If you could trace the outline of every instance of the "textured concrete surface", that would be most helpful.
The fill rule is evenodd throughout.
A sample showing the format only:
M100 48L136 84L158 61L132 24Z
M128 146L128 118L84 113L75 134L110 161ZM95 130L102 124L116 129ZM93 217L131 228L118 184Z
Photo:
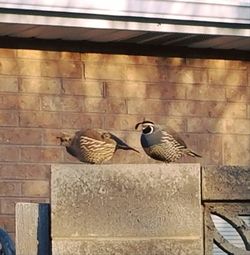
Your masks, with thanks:
M247 166L207 166L202 168L202 195L203 200L244 200L244 199L248 200L250 196L250 168Z
M117 255L202 255L201 247L200 243L195 240L155 240L150 240L87 240L57 240L53 241L53 255Z
M90 165L81 164L77 165L52 165L51 198L52 220L53 255L62 254L60 248L72 244L76 251L68 254L201 254L202 234L202 220L200 200L200 164L154 164L148 165L144 164L132 165L125 164L119 165ZM179 253L166 252L176 245L180 251ZM196 247L197 253L191 253L192 247ZM144 247L140 253L135 251ZM102 241L98 241L101 237Z

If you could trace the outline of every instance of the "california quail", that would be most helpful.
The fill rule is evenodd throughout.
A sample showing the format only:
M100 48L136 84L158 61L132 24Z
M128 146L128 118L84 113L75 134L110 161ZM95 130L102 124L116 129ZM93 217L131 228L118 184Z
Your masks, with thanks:
M185 143L174 131L169 128L163 130L159 125L155 125L153 122L145 120L136 124L135 129L142 125L141 144L144 150L148 156L156 160L163 161L167 163L174 162L181 158L182 156L186 155L194 157L202 157L189 149L188 149Z
M100 129L87 129L85 130L81 130L76 132L72 135L64 133L58 137L61 141L61 145L65 146L68 153L75 157L82 162L94 164L99 164L110 160L117 149L130 150L135 151L139 153L137 150L129 146L124 142L120 139L111 133Z

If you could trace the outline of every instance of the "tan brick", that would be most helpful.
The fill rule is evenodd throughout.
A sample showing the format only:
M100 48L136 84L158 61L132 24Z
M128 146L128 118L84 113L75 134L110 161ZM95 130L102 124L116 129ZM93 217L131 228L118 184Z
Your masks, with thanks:
M247 84L247 72L243 70L233 70L215 69L209 69L208 72L208 80L209 84L218 85L223 85L242 86L246 86Z
M81 78L82 76L82 66L80 62L66 61L62 61L58 62L54 61L47 61L41 63L41 76L52 77L62 77Z
M19 150L21 150L21 160L24 162L61 162L62 160L62 148L54 148L46 147L48 148L32 147L23 147Z
M18 79L13 77L0 77L0 92L18 92Z
M132 63L135 61L135 57L137 60L142 59L138 56L139 57L135 56L121 55L108 54L104 54L86 53L82 53L81 56L82 61L87 62L101 63L104 65L116 63L124 64L125 63ZM137 62L138 64L140 63L138 62ZM144 59L145 61L145 58Z
M82 97L64 96L42 96L41 99L41 108L42 110L51 111L74 111L78 112L82 111L83 105L83 99Z
M103 96L103 86L102 82L87 82L82 80L70 79L64 79L63 82L63 91L65 94L74 95L94 96L98 97L99 96Z
M12 129L14 128L9 128L7 129L0 129L0 143L5 144L33 144L33 145L37 144L41 144L42 135L40 130L32 129L22 129L18 128Z
M226 117L239 118L245 118L246 116L246 106L245 104L235 103L219 102L213 101L214 102L198 101L177 101L172 100L174 101L169 101L165 102L165 111L171 116L190 116L213 117L223 117L228 118Z
M249 120L250 118L250 104L248 104L247 109L248 115Z
M126 113L126 104L124 99L110 98L102 99L104 98L86 98L84 101L84 108L86 112L93 112L106 113L104 112L111 113Z
M15 217L13 216L6 216L0 215L0 224L1 228L2 228L8 232L14 232L15 230Z
M213 101L215 102L197 101L172 101L167 105L169 114L178 115L196 116L207 117L218 117L225 118L229 117L234 118L245 118L246 116L246 106L245 104L235 103L219 102Z
M0 164L0 179L27 179L25 180L33 179L40 180L49 179L50 175L50 168L48 165L30 164L18 164L14 163L12 164Z
M69 52L61 52L51 51L47 51L41 50L43 51L37 50L32 50L18 49L17 52L17 56L18 58L37 59L57 60L80 60L80 55L79 53Z
M9 200L0 200L0 205L1 211L0 209L1 214L14 214L15 212L15 201L13 200L7 199Z
M14 111L1 111L0 109L0 125L3 126L17 126L18 124L18 113Z
M167 77L168 82L183 83L194 84L207 83L207 79L208 79L206 70L202 69L198 69L190 68L184 67L186 68L175 68L167 69ZM166 70L162 70L162 72L165 72Z
M147 89L146 84L142 83L126 82L109 82L105 83L105 92L106 96L111 97L134 98L146 98L147 96Z
M223 161L222 161L223 159L222 154L223 156L222 149L222 136L220 135L210 135L209 138L209 150L208 154L210 155L208 159L209 164L221 165ZM203 141L203 145L201 142L198 147L199 151L205 146ZM202 151L201 153L203 153Z
M127 80L133 80L146 81L153 82L166 81L174 83L202 83L207 82L207 74L204 70L200 69L182 68L170 68L166 66L142 66L133 65L135 66L129 65L131 66L127 66L126 74L127 76Z
M21 192L21 186L19 182L9 181L0 181L0 196L6 196L11 197L16 196L20 196Z
M188 132L209 133L223 133L225 130L225 119L215 118L193 118L189 117L187 120L187 130Z
M198 161L204 165L206 165L213 164L218 165L222 164L222 136L220 135L203 134L201 135L193 135L192 139L198 140L197 141L197 151L201 156L202 154L202 159Z
M20 90L21 92L34 93L56 94L60 94L61 92L61 84L59 79L47 79L30 78L26 79L22 79L20 83Z
M45 61L22 59L21 61L19 58L18 62L20 75L29 76L34 76L55 77L64 77L81 78L82 76L82 67L80 62L68 61L59 61L49 60Z
M52 128L61 128L61 124L62 124L61 120L61 116L59 113L53 112L20 112L20 126L23 127L43 127Z
M19 69L17 61L14 59L0 59L0 74L7 75L18 75L19 73Z
M95 128L102 128L103 126L103 118L101 115L97 115L89 114L90 115L79 113L68 113L64 112L63 114L62 112L62 127L64 128L68 128L72 129L72 128L76 129Z
M34 95L19 95L18 100L18 108L22 110L40 110L40 97L36 95L32 94Z
M34 50L18 49L17 52L17 57L19 58L36 59L58 59L59 57L59 52L46 51Z
M122 64L134 64L141 65L139 64L156 65L168 65L177 66L184 65L185 63L185 59L183 58L173 58L159 57L132 55L118 55L110 54L86 53L82 53L81 56L82 61L87 62L92 62L106 64L111 64L115 63Z
M62 111L63 103L62 105L62 100L60 96L41 96L41 110L48 111Z
M223 164L226 165L249 165L250 163L250 136L248 135L225 135L223 138Z
M0 146L0 161L4 162L13 161L18 161L19 159L19 149L16 145L15 147L9 146Z
M187 88L187 99L195 100L210 101L225 101L226 97L225 96L225 89L220 87L210 86L201 85L201 86L191 86Z
M18 97L17 95L7 94L4 94L0 95L0 109L13 110L17 109L18 103L17 101Z
M101 63L104 65L116 63L121 64L139 64L144 63L150 61L152 61L157 58L153 57L135 56L124 55L104 54L86 53L82 53L81 56L82 61L86 62L90 62Z
M118 130L135 130L135 124L143 120L143 117L139 115L107 115L109 116L105 116L105 129Z
M130 56L125 55L121 55L107 54L89 53L85 53L81 54L81 60L85 62L91 62L100 63L100 62L105 65L107 64L120 63L129 63L126 61L128 61L133 58L128 57Z
M226 119L225 122L225 132L229 134L241 134L250 135L250 120L248 119Z
M60 142L58 138L56 137L60 136L60 135L63 130L61 128L60 130L56 129L44 129L42 132L42 144L45 145L60 145Z
M168 101L165 105L165 111L171 116L203 116L207 114L207 109L204 105L204 102L186 101Z
M122 80L126 79L125 72L125 66L121 65L108 64L108 65L96 63L86 63L85 66L85 78L90 79L97 79L97 80L101 79L118 80Z
M48 197L50 192L49 185L49 181L37 181L33 180L35 181L26 181L21 184L21 188L22 194L23 196L32 197Z
M208 115L211 117L217 117L236 118L246 118L246 114L247 109L246 108L246 104L236 103L230 103L214 102L210 102L208 107L209 109L208 111Z
M148 84L141 83L125 82L118 83L116 82L109 82L105 84L106 86L106 92L107 96L114 97L137 98L168 99L183 99L185 98L185 94L186 88L182 86L176 86L170 85L166 83Z
M81 54L77 52L59 52L59 59L62 60L81 60Z
M70 111L79 112L83 111L84 98L82 97L64 96L66 97L61 97L62 103L62 110L65 111Z
M8 198L4 198L0 200L0 205L2 215L3 214L15 214L15 209L16 203L22 202L31 203L48 203L49 201L49 199L43 198Z
M18 71L19 75L26 76L42 76L41 61L32 59L33 60L23 59L18 59L17 61Z
M190 58L186 60L186 64L189 66L196 67L204 67L220 69L246 69L247 67L246 63L244 61L232 60L226 60L214 59L216 60L210 59L194 59Z
M240 87L230 87L226 88L226 95L227 101L234 102L250 102L250 88L248 87L242 87L238 86Z
M125 79L129 81L149 81L147 82L162 81L167 80L167 71L165 67L161 67L150 65L127 65L126 68L126 77ZM165 71L165 72L163 71L164 69Z
M172 128L175 132L185 132L186 130L186 125L187 127L186 120L182 118L174 118L166 117L165 125ZM158 116L159 120L160 118L159 123L162 125L164 125L162 118Z
M183 157L182 159L177 162L184 163L199 163L203 165L216 164L221 164L222 162L222 137L221 135L209 134L193 134L188 133L184 134L180 134L181 138L184 140L188 147L194 151L202 156L202 158Z
M141 122L145 116L141 115L107 115L109 116L105 116L105 129L118 130L122 130L126 131L128 130L135 131L135 127L136 123ZM162 126L168 126L172 128L177 132L184 132L186 129L186 123L185 119L181 118L171 118L158 115L152 116L152 115L149 117L145 119L149 120L153 122ZM139 131L138 133L137 131L138 135L139 137Z
M0 58L15 58L16 56L16 50L12 49L0 49Z
M186 93L186 88L183 86L175 86L172 84L164 83L160 83L158 84L148 84L146 88L146 98L150 98L155 99L153 98L160 99L185 99Z
M176 66L183 67L181 66L186 66L186 60L185 58L171 57L146 57L147 62L150 64L155 64L153 63L160 65ZM144 62L143 60L142 65Z
M127 100L128 113L131 114L166 114L166 106L168 103L169 102L164 100L150 99L143 100L141 99L131 99Z

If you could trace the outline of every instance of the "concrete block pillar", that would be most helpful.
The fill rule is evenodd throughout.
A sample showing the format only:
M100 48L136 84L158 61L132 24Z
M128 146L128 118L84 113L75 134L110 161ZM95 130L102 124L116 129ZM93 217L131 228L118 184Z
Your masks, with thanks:
M202 234L202 218L200 182L200 164L135 164L89 165L85 164L69 165L52 165L51 197L52 221L52 239L53 255L107 255L114 254L159 255L163 254L174 255L203 255Z

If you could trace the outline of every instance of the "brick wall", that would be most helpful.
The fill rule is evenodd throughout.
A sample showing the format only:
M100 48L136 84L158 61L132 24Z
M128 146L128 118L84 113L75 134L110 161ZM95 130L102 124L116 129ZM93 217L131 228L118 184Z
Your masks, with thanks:
M74 53L0 49L0 212L0 226L14 234L14 206L16 201L30 201L49 202L50 163L76 162L72 157L66 154L56 137L61 130L95 127L107 129L125 139L130 145L140 148L139 133L134 131L134 125L144 117L161 124L167 124L179 132L190 147L204 156L198 161L188 158L181 162L200 162L205 165L210 164L250 165L250 63L238 61L167 58L136 56L89 54ZM139 155L132 152L119 151L111 162L122 163L155 163L143 154Z

